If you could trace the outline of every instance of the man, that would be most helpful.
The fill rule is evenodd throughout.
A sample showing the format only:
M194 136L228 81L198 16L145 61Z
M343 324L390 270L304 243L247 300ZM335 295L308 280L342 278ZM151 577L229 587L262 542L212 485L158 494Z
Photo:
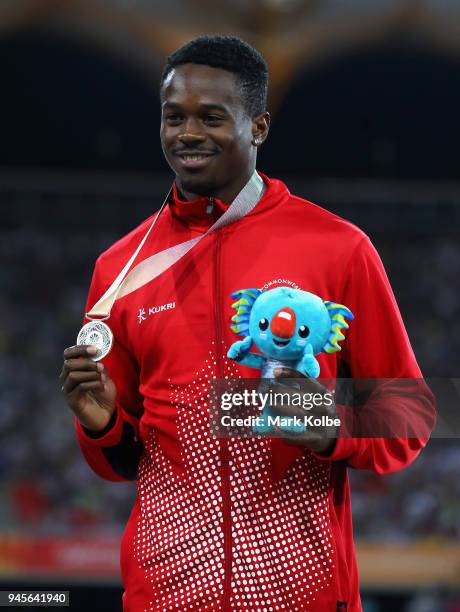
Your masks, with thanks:
M340 353L319 355L322 378L335 378L340 371L357 378L418 378L420 374L382 264L367 237L353 225L311 203L290 194L282 182L255 173L257 150L267 137L270 119L266 110L267 66L257 51L237 38L202 36L169 56L161 81L161 141L164 154L176 177L171 197L131 267L176 244L200 238L189 252L156 278L116 300L108 322L115 335L113 348L101 364L92 360L97 348L79 345L66 349L61 377L65 398L76 415L77 436L84 455L96 474L113 481L138 478L138 496L122 540L121 561L124 588L124 610L361 610L352 531L347 466L382 473L401 469L416 457L427 439L331 438L320 430L269 438L213 438L208 425L208 381L213 378L257 377L257 372L225 358L229 346L238 338L230 331L231 294L241 288L287 285L300 288L349 307L355 316ZM135 251L153 220L149 219L101 255L96 264L87 305L87 311L101 298ZM433 425L433 405L428 391L408 400ZM205 233L227 210L236 197L245 210L215 231ZM391 390L386 399L385 412L392 412ZM276 376L288 377L296 374L281 370ZM335 406L324 410L324 414L335 414ZM314 389L320 383L305 380Z

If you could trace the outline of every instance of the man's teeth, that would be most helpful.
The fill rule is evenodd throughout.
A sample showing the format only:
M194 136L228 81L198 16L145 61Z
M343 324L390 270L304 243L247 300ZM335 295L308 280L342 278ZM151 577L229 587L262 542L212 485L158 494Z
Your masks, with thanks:
M184 155L182 156L184 160L189 160L193 161L197 160L201 160L208 156L205 155Z

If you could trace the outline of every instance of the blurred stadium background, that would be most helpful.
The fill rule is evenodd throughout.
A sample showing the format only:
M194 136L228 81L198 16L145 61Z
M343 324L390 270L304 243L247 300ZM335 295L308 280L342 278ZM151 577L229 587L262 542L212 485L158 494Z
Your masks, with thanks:
M286 181L293 191L355 222L369 234L381 253L425 376L458 377L460 346L460 185L458 147L460 140L460 5L458 0L320 0L168 0L1 0L0 5L0 252L2 257L0 307L0 588L70 588L73 609L120 610L118 545L135 493L133 485L108 484L94 476L81 458L74 439L72 418L59 395L57 378L63 348L75 342L93 264L102 250L157 208L171 179L159 145L158 79L166 55L186 41L202 33L238 34L262 50L270 64L273 129L260 158L259 168ZM435 439L413 465L399 474L383 477L357 472L351 473L354 520L365 612L458 612L460 608L460 445L458 440Z

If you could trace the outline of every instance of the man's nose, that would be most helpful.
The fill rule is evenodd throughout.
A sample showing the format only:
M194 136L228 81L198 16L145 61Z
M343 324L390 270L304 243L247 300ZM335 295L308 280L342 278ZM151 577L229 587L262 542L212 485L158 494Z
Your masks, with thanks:
M206 135L203 132L198 122L192 119L188 119L184 126L184 130L178 135L178 139L183 143L192 145L203 141L206 139Z

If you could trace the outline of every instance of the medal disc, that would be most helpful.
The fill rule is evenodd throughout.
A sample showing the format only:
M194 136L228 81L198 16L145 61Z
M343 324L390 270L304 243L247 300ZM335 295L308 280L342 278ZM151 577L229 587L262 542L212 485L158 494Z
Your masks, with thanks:
M104 358L109 352L112 346L113 340L113 334L107 324L99 320L92 320L81 328L77 338L77 345L93 345L97 347L98 351L95 355L90 358L94 361L98 361Z

